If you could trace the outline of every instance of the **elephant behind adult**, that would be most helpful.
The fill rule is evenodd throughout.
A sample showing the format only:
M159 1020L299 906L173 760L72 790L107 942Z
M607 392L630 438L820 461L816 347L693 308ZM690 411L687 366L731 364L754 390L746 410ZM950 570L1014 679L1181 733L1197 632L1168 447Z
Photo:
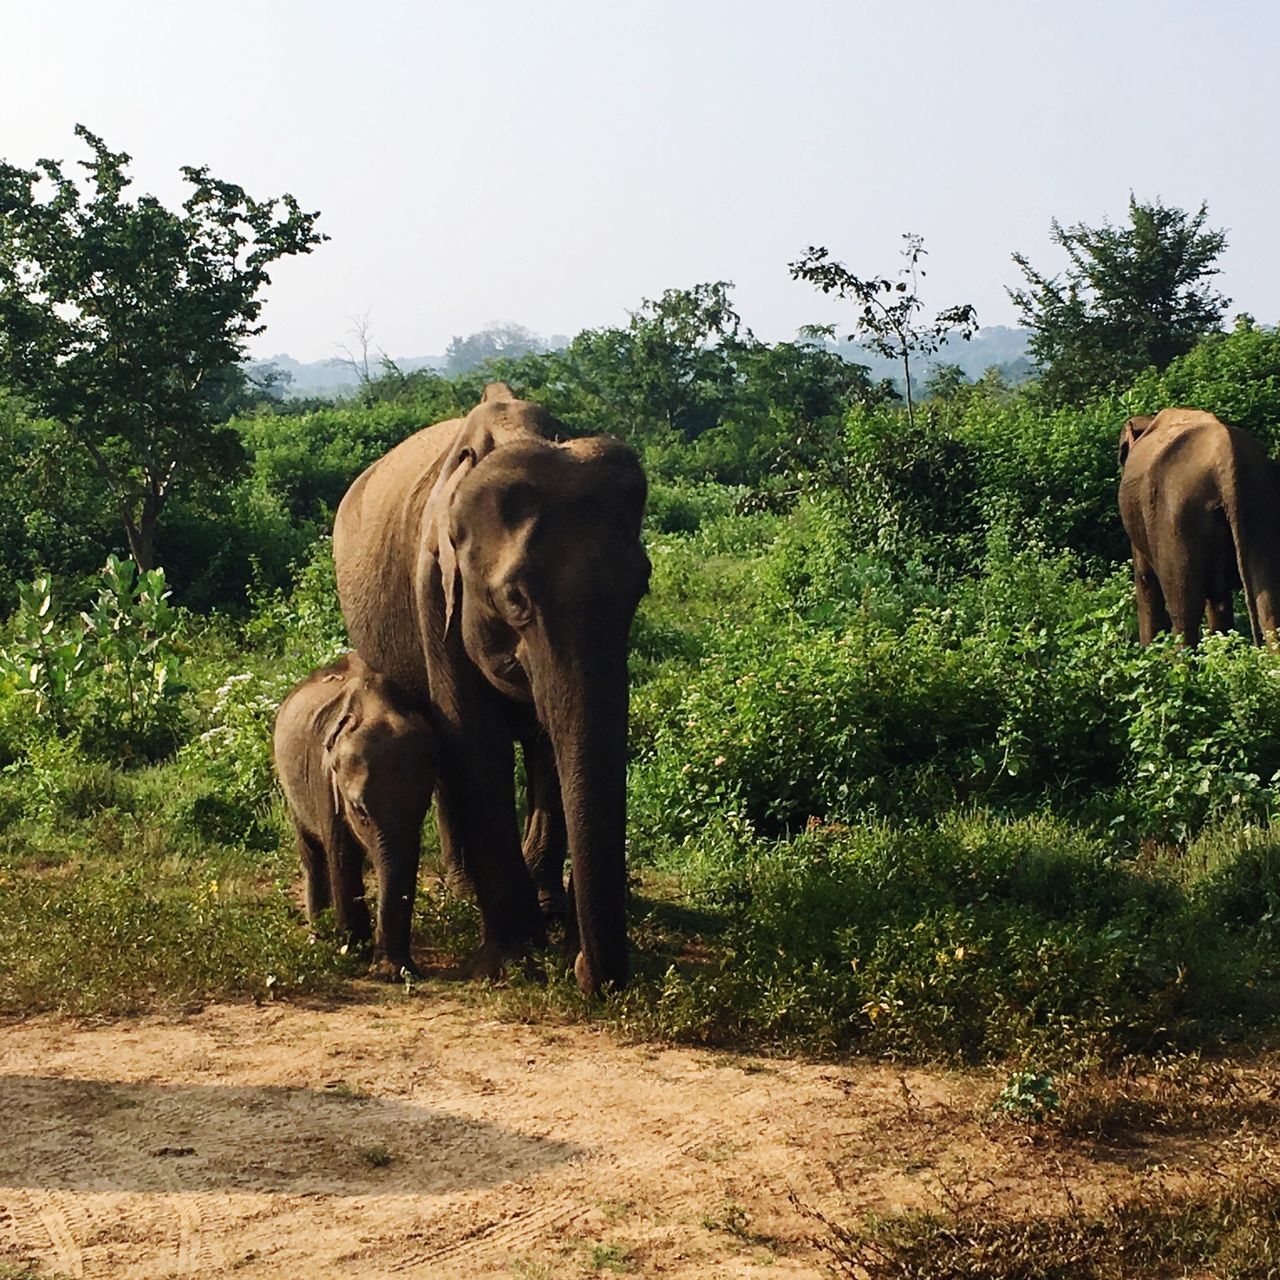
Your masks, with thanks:
M1231 592L1242 586L1255 643L1273 642L1280 622L1280 492L1274 465L1253 435L1223 423L1210 412L1186 408L1168 408L1153 416L1130 417L1120 435L1120 459L1124 467L1118 496L1122 520L1132 545L1140 640L1148 644L1157 632L1171 629L1191 645L1198 642L1203 614L1211 631L1230 630L1234 624Z
M435 780L436 744L423 701L405 693L353 653L309 675L287 695L277 713L273 734L274 760L295 832L304 872L306 911L311 920L332 906L338 930L356 943L374 942L373 973L392 980L404 973L419 974L410 954L411 921L420 856L421 833ZM375 930L365 899L363 868L366 854L374 866L378 885L378 909Z
M443 846L475 888L483 923L482 942L468 969L477 976L494 976L507 959L546 939L534 875L546 899L562 893L564 847L571 858L571 907L581 947L574 969L585 994L627 978L625 831L629 628L650 571L639 537L647 484L634 450L605 437L560 441L561 425L542 407L516 399L504 384L490 384L470 415L421 430L372 465L353 483L336 513L334 548L340 602L352 642L370 663L429 700L442 754L436 806ZM524 741L531 802L523 855L515 808L513 741Z

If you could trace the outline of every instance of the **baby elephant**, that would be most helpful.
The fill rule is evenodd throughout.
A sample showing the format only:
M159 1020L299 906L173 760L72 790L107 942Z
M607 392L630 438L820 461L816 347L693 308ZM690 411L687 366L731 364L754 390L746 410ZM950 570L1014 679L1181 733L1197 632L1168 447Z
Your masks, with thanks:
M331 665L313 672L290 692L277 713L274 730L275 765L295 829L305 875L306 909L310 920L332 904L338 929L358 944L374 940L374 975L394 980L404 970L418 976L410 954L410 928L421 849L421 828L432 797L437 765L436 741L425 710L406 693L351 652ZM374 933L364 896L363 867L366 853L375 867L378 889L377 929Z

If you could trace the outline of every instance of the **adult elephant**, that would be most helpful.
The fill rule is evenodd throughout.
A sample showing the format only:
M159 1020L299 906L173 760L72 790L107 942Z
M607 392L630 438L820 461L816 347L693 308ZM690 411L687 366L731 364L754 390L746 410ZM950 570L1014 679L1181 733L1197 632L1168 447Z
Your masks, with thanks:
M1191 646L1199 641L1202 614L1210 631L1230 630L1234 623L1231 593L1242 586L1255 643L1273 642L1280 622L1280 491L1274 468L1260 443L1248 433L1223 423L1213 414L1190 408L1167 408L1154 416L1129 417L1120 435L1120 458L1123 470L1118 499L1123 523L1132 545L1140 640L1148 644L1159 631L1173 629Z
M441 748L436 812L446 857L474 887L483 923L482 945L467 965L472 976L495 976L506 961L545 941L543 914L564 901L563 865L566 848L572 863L568 909L580 943L574 971L584 995L627 980L625 829L628 697L627 645L630 626L651 568L639 539L647 484L635 451L608 437L563 440L561 426L547 411L494 382L468 417L428 427L401 443L355 480L336 512L334 550L340 603L352 642L369 664L428 699ZM530 802L522 850L515 805L513 741L523 741Z

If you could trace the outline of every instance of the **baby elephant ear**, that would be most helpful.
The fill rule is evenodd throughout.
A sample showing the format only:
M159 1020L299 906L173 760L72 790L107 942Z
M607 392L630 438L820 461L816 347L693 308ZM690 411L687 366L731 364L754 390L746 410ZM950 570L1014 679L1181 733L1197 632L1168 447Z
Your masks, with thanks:
M337 708L332 727L325 738L322 759L322 768L329 781L335 814L340 813L340 800L339 785L333 755L336 745L342 736L358 727L360 720L359 712L355 704L356 690L350 689Z
M1131 447L1151 425L1154 420L1154 415L1136 415L1128 418L1120 434L1119 447L1119 462L1124 465Z

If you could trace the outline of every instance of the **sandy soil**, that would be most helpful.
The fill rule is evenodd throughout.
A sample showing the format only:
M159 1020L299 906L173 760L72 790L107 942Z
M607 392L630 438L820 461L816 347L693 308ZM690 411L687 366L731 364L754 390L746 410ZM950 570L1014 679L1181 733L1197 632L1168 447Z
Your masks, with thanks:
M214 1006L179 1021L155 1018L90 1026L44 1017L0 1027L0 1264L38 1263L42 1274L123 1279L172 1276L315 1277L555 1277L613 1273L670 1277L821 1276L823 1260L809 1238L816 1229L788 1197L840 1214L852 1188L861 1207L927 1204L936 1175L960 1168L996 1182L1006 1207L1028 1197L1047 1157L1026 1136L984 1120L995 1086L991 1078L946 1076L862 1063L838 1066L623 1044L593 1027L503 1024L451 996L329 1008ZM1052 1159L1081 1191L1102 1194L1151 1156L1056 1152Z

